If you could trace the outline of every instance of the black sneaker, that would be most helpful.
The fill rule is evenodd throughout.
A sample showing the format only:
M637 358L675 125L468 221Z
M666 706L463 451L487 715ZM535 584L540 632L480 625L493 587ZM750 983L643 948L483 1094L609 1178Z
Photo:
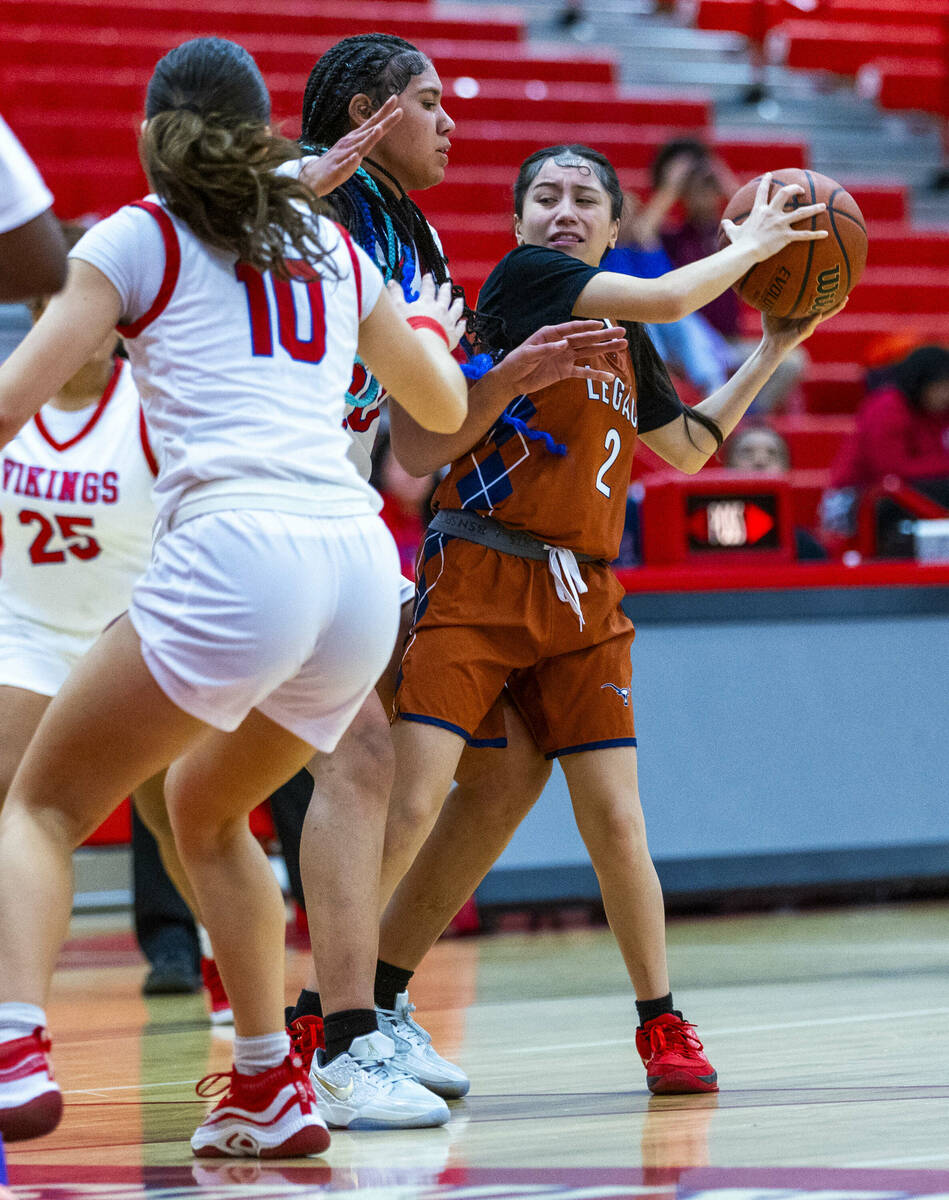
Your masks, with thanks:
M198 973L187 959L168 956L156 959L152 964L144 982L142 990L144 995L192 994L201 990L202 982Z

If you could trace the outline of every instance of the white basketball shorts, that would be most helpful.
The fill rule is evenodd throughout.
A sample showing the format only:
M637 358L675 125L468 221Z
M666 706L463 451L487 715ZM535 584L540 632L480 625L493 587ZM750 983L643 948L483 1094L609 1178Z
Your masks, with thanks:
M391 536L377 516L326 518L270 511L242 510L204 514L188 520L158 540L147 572L134 589L128 616L141 639L143 659L158 684L176 706L224 732L236 729L253 707L320 751L331 752L389 661L397 635L400 591L398 554Z
M11 612L0 602L0 685L20 688L51 697L57 693L73 667L95 642L97 635L76 635Z

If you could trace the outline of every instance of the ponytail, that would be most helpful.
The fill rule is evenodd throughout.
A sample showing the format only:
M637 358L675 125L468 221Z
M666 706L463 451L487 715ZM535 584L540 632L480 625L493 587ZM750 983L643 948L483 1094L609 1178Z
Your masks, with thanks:
M195 38L171 50L157 63L146 96L146 122L140 142L140 157L149 182L168 210L185 222L202 241L259 269L287 279L293 274L288 258L302 259L315 268L327 258L318 240L313 216L327 210L321 201L292 175L278 170L286 161L300 157L299 146L269 130L270 100L262 77L250 53L235 43L217 38Z

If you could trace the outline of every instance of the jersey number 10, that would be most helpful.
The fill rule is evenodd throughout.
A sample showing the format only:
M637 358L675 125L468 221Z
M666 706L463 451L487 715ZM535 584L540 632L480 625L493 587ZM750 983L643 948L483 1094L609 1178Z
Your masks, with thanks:
M280 344L291 358L299 362L315 364L321 361L326 351L325 307L321 280L310 265L303 260L287 259L287 266L292 276L305 284L305 288L293 288L291 281L270 276L276 303L278 336ZM236 278L246 287L251 330L251 346L254 356L273 356L273 331L265 277L261 272L247 263L240 262L235 265ZM310 338L301 339L298 333L297 300L305 295L309 311Z

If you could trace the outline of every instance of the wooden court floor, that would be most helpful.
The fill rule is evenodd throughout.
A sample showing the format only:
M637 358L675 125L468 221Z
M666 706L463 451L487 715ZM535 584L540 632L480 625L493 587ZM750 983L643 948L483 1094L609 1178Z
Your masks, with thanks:
M676 1001L697 1025L721 1080L718 1096L650 1098L635 1050L632 997L615 947L606 929L503 935L440 942L412 985L419 1016L442 1052L464 1064L473 1086L443 1130L336 1134L326 1156L301 1163L196 1165L187 1140L205 1109L193 1090L199 1076L230 1066L230 1040L210 1031L200 997L142 998L143 968L126 927L87 918L76 924L57 976L50 1013L57 1072L68 1102L63 1123L54 1136L5 1148L11 1188L17 1200L89 1196L120 1200L316 1197L341 1192L367 1200L495 1200L509 1196L569 1198L711 1196L724 1200L805 1196L823 1200L949 1195L949 903L671 921L668 931ZM290 950L287 993L295 994L305 969L304 951Z

